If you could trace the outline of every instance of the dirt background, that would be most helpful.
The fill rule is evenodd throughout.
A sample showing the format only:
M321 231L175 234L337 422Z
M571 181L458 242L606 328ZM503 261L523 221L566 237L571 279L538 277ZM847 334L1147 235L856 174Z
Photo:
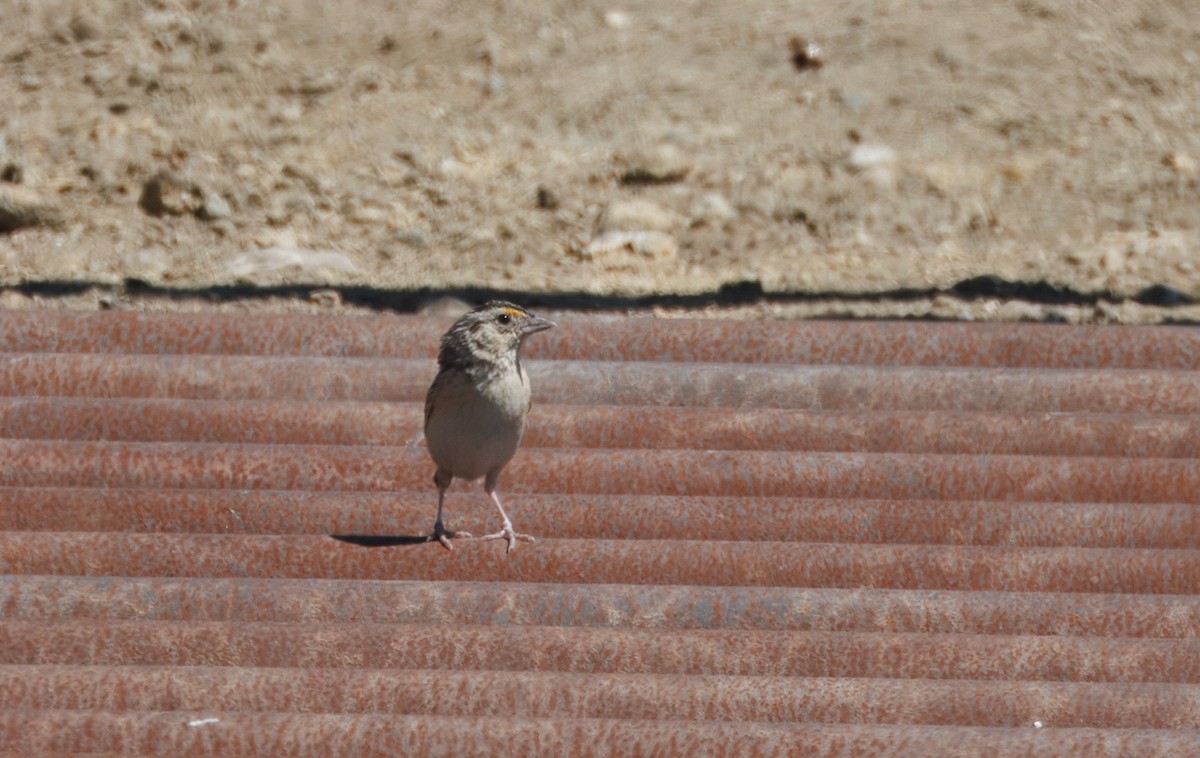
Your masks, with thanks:
M1060 318L1073 321L1200 320L1200 4L1192 0L1052 1L661 2L515 0L473 3L396 0L239 2L235 0L6 0L0 4L0 307L212 307L211 288L228 286L225 307L353 309L366 300L346 293L410 293L396 302L411 303L440 294L514 293L540 303L652 304L683 312L717 303L746 314Z

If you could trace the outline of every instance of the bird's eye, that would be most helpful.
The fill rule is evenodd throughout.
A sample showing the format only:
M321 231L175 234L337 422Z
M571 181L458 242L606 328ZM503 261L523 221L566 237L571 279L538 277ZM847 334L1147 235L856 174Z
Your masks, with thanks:
M497 322L502 325L506 325L510 323L512 319L510 315L506 313L502 313L497 316Z

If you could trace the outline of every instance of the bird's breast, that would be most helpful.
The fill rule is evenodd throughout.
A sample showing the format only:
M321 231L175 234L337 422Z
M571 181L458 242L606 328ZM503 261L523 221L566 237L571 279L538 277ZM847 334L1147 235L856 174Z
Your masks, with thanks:
M425 433L430 454L436 465L459 478L474 479L503 466L511 459L520 444L530 400L529 384L522 373L509 372L490 381L475 382L463 373L444 383L436 397L426 425Z

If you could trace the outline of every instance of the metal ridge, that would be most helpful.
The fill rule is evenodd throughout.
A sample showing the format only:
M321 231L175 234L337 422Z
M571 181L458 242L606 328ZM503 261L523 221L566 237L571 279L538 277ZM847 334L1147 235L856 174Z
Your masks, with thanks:
M28 575L13 577L0 586L0 603L9 619L43 622L96 621L176 621L311 622L625 628L668 630L707 629L778 631L851 631L908 633L1200 638L1200 601L1186 595L920 590L833 588L547 583L532 582L250 578L244 577L101 577Z
M978 545L1026 547L1109 547L1186 549L1200 547L1200 506L1183 503L1124 503L858 498L703 496L640 494L521 494L513 499L512 509L536 532L572 539L726 540L800 542ZM342 532L374 534L392 533L427 521L432 494L425 488L384 492L276 490L158 489L35 486L0 488L6 507L0 514L0 529L38 531L318 535ZM452 512L459 518L486 518L492 506L481 496L452 489ZM1080 530L1079 523L1093 524L1093 529Z
M535 403L552 404L766 408L797 408L837 410L1057 412L1200 414L1200 372L1175 370L1016 369L907 366L844 366L639 363L525 360L535 386ZM0 354L0 391L9 396L71 396L101 398L172 398L195 400L421 401L435 372L433 361L355 358L177 355Z
M535 448L791 450L971 454L1057 455L1197 458L1200 454L1200 414L1153 414L967 411L885 411L735 408L645 407L553 405L540 408L529 424L523 444ZM423 402L394 402L246 400L183 400L172 398L52 397L0 398L0 426L12 437L28 439L347 445L390 445L413 437L423 420Z
M561 627L316 623L79 621L59 624L12 621L0 627L0 664L125 666L129 665L431 670L526 671L608 674L627 673L788 677L1119 682L1193 684L1200 676L1200 639L1099 638L1095 637L742 630L681 630Z
M516 745L533 745L548 755L593 755L598 746L614 746L613 752L631 755L695 755L782 756L804 751L837 756L875 755L882 749L902 755L982 755L1023 758L1032 755L1194 755L1200 748L1200 733L1190 728L1165 730L1086 728L1041 729L1032 723L1015 727L979 727L853 723L835 724L612 719L532 719L509 716L464 717L397 714L348 714L193 711L139 712L106 711L0 711L0 733L15 735L9 743L24 753L41 754L105 751L121 754L158 754L168 747L174 755L287 755L302 750L311 755L502 755Z
M961 366L1024 368L1200 369L1200 333L1193 327L982 323L798 321L743 321L614 317L584 314L554 314L567 328L540 336L526 348L531 358L551 357L557 360L715 362L750 363ZM453 319L409 316L340 316L202 313L0 311L0 352L35 352L360 357L433 358L439 336ZM254 329L246 329L247 318L253 319Z
M312 713L372 713L384 709L406 713L451 716L484 716L502 711L518 718L595 718L599 719L843 723L859 720L882 724L897 723L1002 727L1053 711L1059 728L1097 727L1165 729L1200 719L1200 708L1189 685L1076 682L985 682L966 680L927 680L918 684L905 679L611 673L602 677L577 672L359 669L352 678L337 669L194 666L102 666L0 665L0 696L10 707L32 709L93 709L138 711L191 710L233 711L258 710L265 702L281 710ZM763 701L773 702L771 711L762 710Z
M1017 500L1064 502L1200 503L1200 469L1192 460L1173 458L1106 458L1033 456L699 450L623 450L527 449L504 471L512 492L560 491L578 494L636 494L783 497L791 496L863 498ZM0 440L0 486L87 486L144 488L390 491L417 488L428 480L428 460L420 447L108 442L104 441Z
M525 442L499 486L513 522L539 539L506 555L499 543L421 544L437 502L419 426L437 338L448 322L434 317L30 312L0 312L0 703L0 752L207 755L495 754L614 755L1198 755L1200 743L1200 328L998 324L737 322L553 313L560 327L530 341L525 356L536 396ZM477 484L455 482L447 499L448 526L478 532L496 526L496 514ZM344 533L394 537L392 547L366 548L329 538Z

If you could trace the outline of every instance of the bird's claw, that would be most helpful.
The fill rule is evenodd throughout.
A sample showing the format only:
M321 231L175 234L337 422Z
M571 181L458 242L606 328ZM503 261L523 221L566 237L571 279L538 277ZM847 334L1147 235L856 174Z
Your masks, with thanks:
M530 535L515 532L510 521L505 521L501 530L497 532L486 535L478 539L482 541L497 539L505 539L507 543L506 550L506 554L510 552L514 548L517 541L532 543L536 542L535 538Z
M468 532L462 531L450 531L445 529L440 522L435 525L434 532L425 539L429 542L440 542L442 546L448 550L452 551L453 547L450 540L458 538L471 538L472 535Z

